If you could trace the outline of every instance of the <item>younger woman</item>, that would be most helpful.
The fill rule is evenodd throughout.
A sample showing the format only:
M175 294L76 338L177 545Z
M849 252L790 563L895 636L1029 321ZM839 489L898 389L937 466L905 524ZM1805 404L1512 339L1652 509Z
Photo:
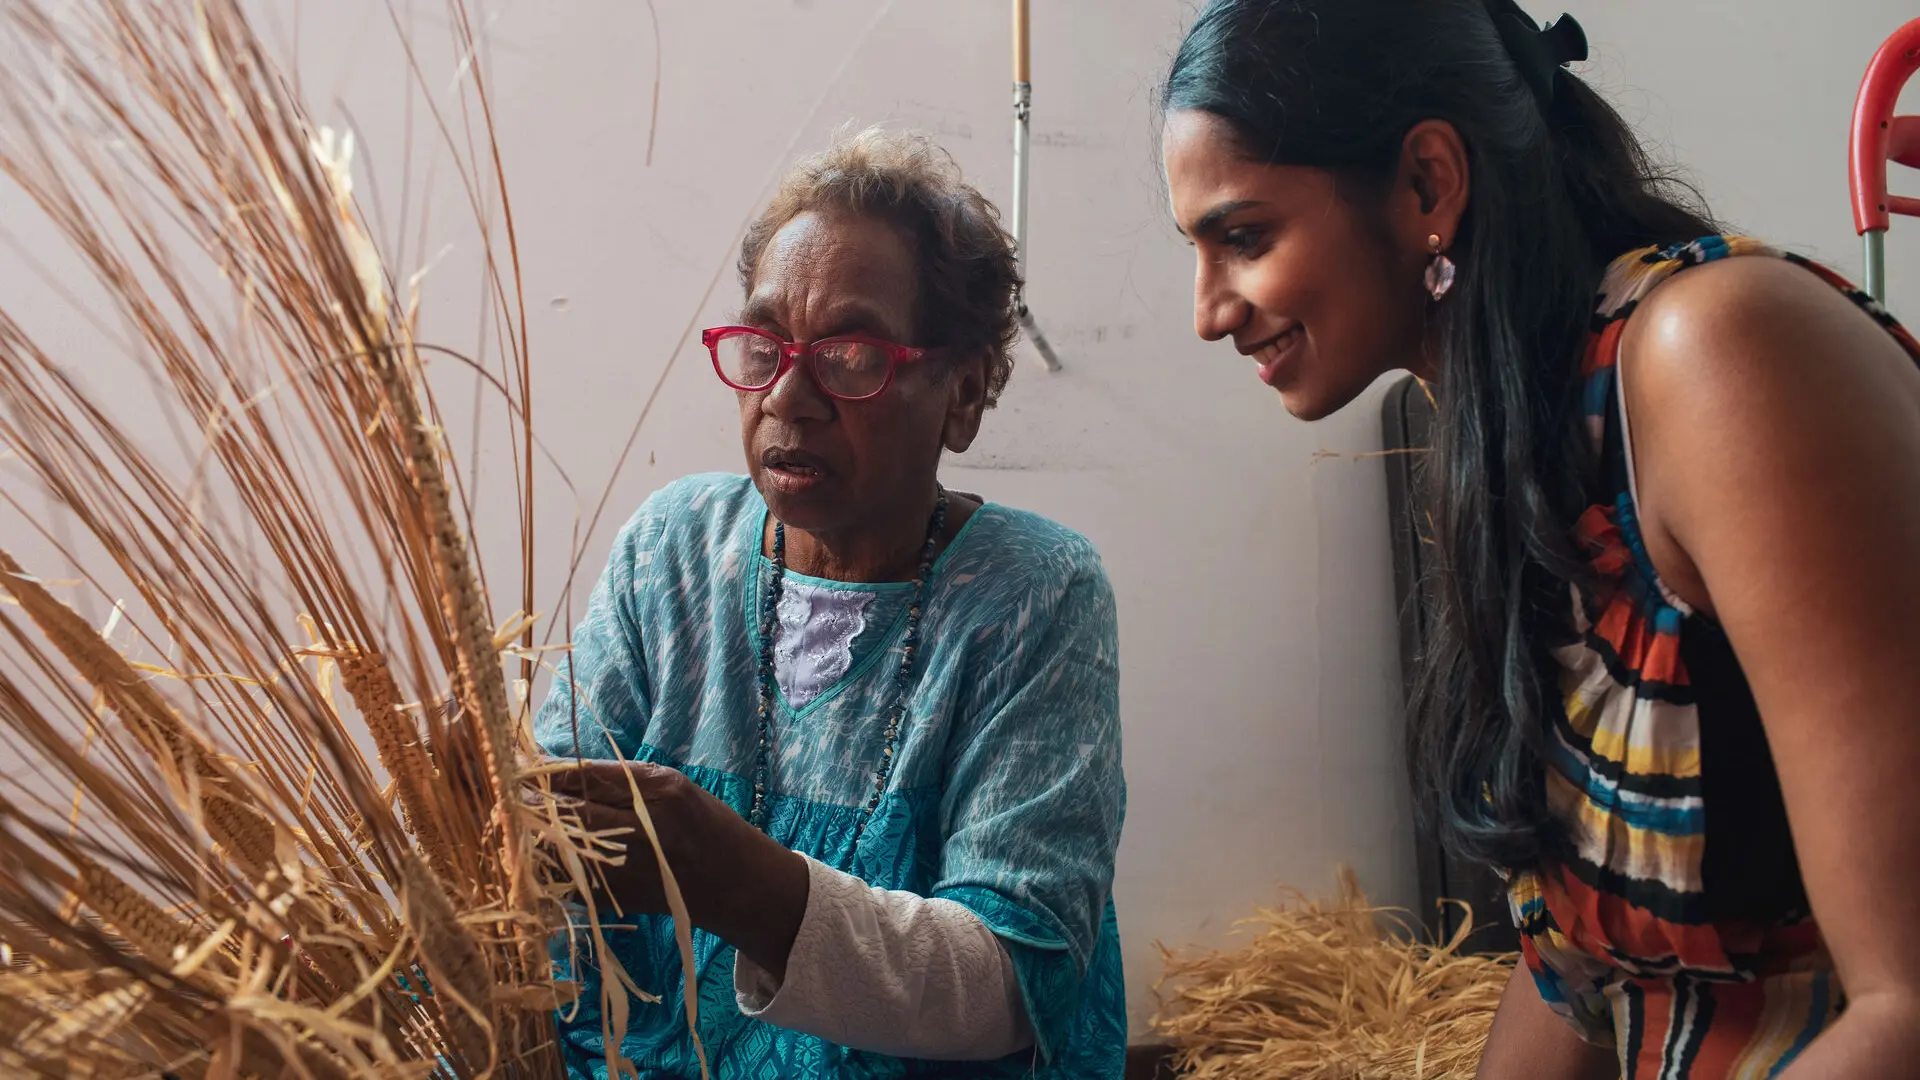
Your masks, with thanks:
M1563 64L1585 58L1584 36L1568 17L1544 32L1509 0L1212 0L1179 48L1165 92L1165 162L1175 216L1197 251L1196 330L1207 341L1229 339L1298 418L1323 418L1396 368L1422 376L1440 407L1429 475L1438 603L1410 732L1416 790L1449 845L1505 871L1527 963L1507 990L1480 1073L1489 1080L1595 1077L1910 1077L1920 1053L1920 727L1909 672L1920 643L1920 381L1913 338L1831 273L1751 239L1725 236L1656 174L1619 116Z

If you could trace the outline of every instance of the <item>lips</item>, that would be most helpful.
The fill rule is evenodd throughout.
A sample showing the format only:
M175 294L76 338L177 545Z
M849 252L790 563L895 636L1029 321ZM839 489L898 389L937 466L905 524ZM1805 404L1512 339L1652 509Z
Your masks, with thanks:
M765 450L761 456L761 465L768 469L794 472L801 474L823 474L829 471L823 458L818 455L794 448L775 447Z
M806 490L826 480L832 472L825 460L818 455L794 448L776 447L768 449L761 454L760 462L771 483L783 492L796 493Z
M1281 333L1262 342L1241 348L1242 354L1252 357L1259 365L1259 376L1263 382L1277 389L1289 360L1296 353L1303 338L1302 327L1297 322Z

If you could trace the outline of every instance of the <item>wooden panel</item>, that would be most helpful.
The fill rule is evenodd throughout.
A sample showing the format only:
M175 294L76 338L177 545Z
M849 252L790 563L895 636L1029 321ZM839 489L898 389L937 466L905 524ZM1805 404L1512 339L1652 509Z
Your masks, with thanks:
M1422 450L1429 446L1434 415L1433 405L1417 380L1410 375L1390 389L1383 403L1383 432L1388 453L1387 461L1396 597L1399 606L1402 668L1407 691L1411 692L1417 660L1429 629L1429 610L1422 584L1431 568L1426 515L1420 509ZM1459 927L1463 915L1457 905L1438 908L1436 901L1442 897L1470 902L1477 928L1467 944L1472 951L1501 952L1517 950L1517 935L1510 923L1501 882L1490 871L1447 856L1434 834L1416 820L1416 849L1420 890L1420 916L1429 935L1444 941Z
M1173 1080L1177 1075L1171 1064L1172 1048L1163 1046L1147 1045L1128 1048L1124 1080Z

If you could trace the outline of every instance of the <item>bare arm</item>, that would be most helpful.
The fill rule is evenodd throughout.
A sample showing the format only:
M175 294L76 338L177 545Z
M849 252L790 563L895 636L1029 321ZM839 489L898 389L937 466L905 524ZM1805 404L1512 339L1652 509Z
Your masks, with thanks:
M1613 1052L1582 1041L1564 1019L1544 1003L1529 972L1522 964L1507 983L1476 1076L1478 1080L1617 1080L1621 1072Z
M1847 1012L1782 1075L1787 1079L1908 1077L1920 1055L1920 722L1909 674L1920 645L1920 374L1892 340L1842 296L1799 268L1775 260L1738 259L1690 272L1654 293L1629 331L1622 352L1649 552L1672 587L1723 625L1750 680L1777 768L1808 895L1848 998Z

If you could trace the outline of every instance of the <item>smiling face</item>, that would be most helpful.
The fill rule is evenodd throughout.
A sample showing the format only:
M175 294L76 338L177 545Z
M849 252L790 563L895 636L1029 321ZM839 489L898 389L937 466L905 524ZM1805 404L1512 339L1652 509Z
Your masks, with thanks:
M893 530L902 514L921 519L931 504L941 449L965 450L977 432L984 401L985 363L937 354L901 365L886 392L868 401L846 402L827 396L812 377L810 361L802 361L767 391L738 393L743 444L750 475L778 520L824 539ZM863 334L901 344L916 345L918 272L913 249L899 230L883 220L849 214L807 212L794 217L776 233L759 259L741 321L790 341L809 342L836 335Z
M1419 288L1421 261L1400 249L1379 217L1343 195L1331 170L1302 166L1268 165L1247 161L1227 122L1209 113L1187 110L1168 114L1164 132L1164 163L1176 222L1196 250L1195 329L1207 342L1228 339L1257 365L1259 378L1279 392L1288 411L1305 420L1319 419L1343 407L1386 371L1420 366L1427 299Z

